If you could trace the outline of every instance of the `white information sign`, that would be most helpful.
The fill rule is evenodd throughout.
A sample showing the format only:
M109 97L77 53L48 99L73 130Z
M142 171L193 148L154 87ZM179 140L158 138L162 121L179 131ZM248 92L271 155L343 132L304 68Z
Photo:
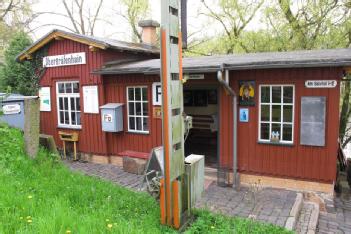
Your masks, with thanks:
M335 80L309 80L305 81L305 87L310 88L335 88L337 85L337 81Z
M39 89L40 107L40 111L50 112L51 110L51 104L50 87L42 87Z
M162 105L162 89L161 82L154 82L152 85L152 91L153 105Z
M86 64L86 57L85 52L81 52L79 53L75 53L67 54L52 56L47 56L43 58L43 67L53 67L66 66L73 65Z
M91 113L98 114L99 112L99 107L98 90L98 86L83 86L83 90L84 108L84 113Z
M19 114L21 111L21 106L18 104L10 104L8 105L4 105L2 108L4 116L5 115Z

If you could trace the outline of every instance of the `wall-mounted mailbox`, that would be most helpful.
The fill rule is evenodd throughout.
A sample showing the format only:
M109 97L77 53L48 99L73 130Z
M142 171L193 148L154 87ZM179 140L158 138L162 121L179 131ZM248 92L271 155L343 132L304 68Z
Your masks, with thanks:
M100 106L101 111L102 125L102 130L106 132L118 132L123 131L123 108L122 110L123 104L121 103L109 103L102 106Z

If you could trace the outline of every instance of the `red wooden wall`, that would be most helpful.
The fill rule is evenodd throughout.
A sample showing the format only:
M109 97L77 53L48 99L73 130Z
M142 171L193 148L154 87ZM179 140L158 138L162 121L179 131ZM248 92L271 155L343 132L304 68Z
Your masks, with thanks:
M83 152L101 155L107 155L108 153L106 138L106 134L101 129L101 119L100 114L91 114L83 113L83 98L82 87L85 85L98 85L99 99L99 104L100 106L106 103L103 85L101 76L92 74L93 71L102 67L105 62L112 60L136 58L154 58L156 55L148 55L110 50L104 51L105 50L90 51L88 45L83 44L66 39L62 40L54 40L48 44L48 56L80 52L86 52L86 64L82 65L65 66L48 68L40 81L40 87L51 87L51 112L40 112L41 132L46 134L53 135L56 142L60 147L63 143L59 140L58 131L62 130L67 132L74 131L79 132L78 151ZM64 128L58 128L56 97L56 81L77 80L80 82L81 111L82 109L81 118L82 129L78 130L72 130Z
M238 80L256 80L255 103L257 104L253 107L249 107L249 123L238 123L238 168L241 172L274 176L330 182L335 181L336 169L336 159L338 144L339 110L339 101L340 89L339 82L337 88L327 89L317 89L305 88L305 80L322 79L331 79L340 81L342 71L338 68L306 68L302 69L285 69L263 70L235 71L230 73L230 84L233 89L238 91ZM284 146L258 143L259 87L260 84L294 84L295 86L294 142L292 146ZM322 147L306 146L300 145L300 122L301 100L301 96L326 96L327 100L326 121L326 145ZM233 156L232 137L233 131L233 113L232 98L225 95L222 89L220 101L221 112L220 117L220 157L221 165L232 168Z
M153 117L152 92L152 82L159 82L159 76L130 75L119 75L117 76L108 76L104 77L104 83L106 99L106 102L119 103L124 103L123 109L124 121L124 131L119 133L107 133L107 137L106 139L108 146L108 154L115 155L125 150L130 150L149 153L153 147L162 145L162 120ZM128 132L127 113L126 101L127 102L126 90L128 86L139 86L137 85L147 86L148 90L149 130L148 134Z

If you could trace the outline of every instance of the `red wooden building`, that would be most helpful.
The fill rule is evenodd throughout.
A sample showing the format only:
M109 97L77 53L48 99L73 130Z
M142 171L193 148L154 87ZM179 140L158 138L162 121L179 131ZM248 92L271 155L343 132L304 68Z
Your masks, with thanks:
M187 58L183 59L184 73L187 80L184 84L184 113L193 117L193 126L186 140L186 153L204 154L207 165L233 171L237 167L241 182L251 182L261 178L263 184L300 189L310 189L331 192L336 178L336 169L338 141L340 82L351 66L351 49L335 49L333 50L321 50L214 56ZM62 145L58 135L59 131L79 133L78 151L95 162L117 162L120 156L132 152L147 153L154 147L162 145L161 132L159 77L159 50L144 38L146 43L136 44L85 36L54 30L39 40L18 56L21 61L32 58L38 51L44 51L43 65L46 70L40 81L41 93L41 132L54 136L57 145ZM100 107L109 103L122 104L123 130L118 132L102 131L103 118ZM151 24L145 31L152 33L155 25Z

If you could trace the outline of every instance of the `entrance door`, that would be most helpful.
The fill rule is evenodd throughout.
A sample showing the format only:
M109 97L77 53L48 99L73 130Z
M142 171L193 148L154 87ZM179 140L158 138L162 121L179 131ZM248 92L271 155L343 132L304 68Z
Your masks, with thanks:
M185 142L185 155L194 154L204 155L206 166L216 168L218 159L217 150L218 121L218 96L217 87L208 87L191 85L191 87L184 86L184 110L185 114L192 117L193 128L190 130Z

